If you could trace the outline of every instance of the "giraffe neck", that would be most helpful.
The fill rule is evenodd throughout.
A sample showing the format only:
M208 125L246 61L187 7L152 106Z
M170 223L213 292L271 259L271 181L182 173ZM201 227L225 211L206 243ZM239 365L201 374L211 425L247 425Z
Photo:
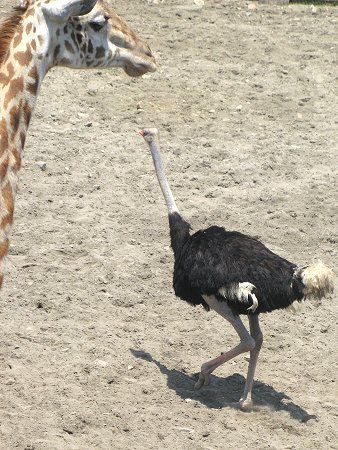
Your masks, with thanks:
M45 44L46 37L38 34L38 18L32 15L24 18L15 33L11 42L6 56L0 67L0 288L2 283L3 273L3 262L8 250L8 239L13 220L14 202L17 186L17 173L21 166L21 159L29 124L41 83L48 69L49 65L47 54L48 50Z

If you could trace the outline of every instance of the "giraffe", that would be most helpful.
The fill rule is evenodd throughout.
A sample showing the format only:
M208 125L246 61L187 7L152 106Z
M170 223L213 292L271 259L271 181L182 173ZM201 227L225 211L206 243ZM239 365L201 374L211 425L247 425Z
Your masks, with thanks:
M78 69L100 67L121 67L129 76L136 77L156 70L156 63L148 45L137 36L134 32L114 11L107 0L20 0L20 4L16 7L0 27L0 289L3 283L4 261L8 252L10 231L12 226L17 182L27 131L42 81L47 72L54 66L64 66Z

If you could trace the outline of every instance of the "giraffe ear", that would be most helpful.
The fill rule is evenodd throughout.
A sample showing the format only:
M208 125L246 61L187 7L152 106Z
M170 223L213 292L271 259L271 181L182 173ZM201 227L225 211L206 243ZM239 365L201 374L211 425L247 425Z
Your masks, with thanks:
M65 22L72 16L80 16L88 14L95 6L98 0L55 0L51 3L42 5L42 9L45 14L53 20L60 22Z

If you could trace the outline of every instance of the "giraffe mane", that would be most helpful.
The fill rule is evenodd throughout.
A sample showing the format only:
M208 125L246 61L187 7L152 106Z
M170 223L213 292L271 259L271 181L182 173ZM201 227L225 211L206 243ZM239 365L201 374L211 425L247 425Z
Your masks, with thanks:
M17 29L27 8L18 6L12 8L12 12L7 18L3 20L0 26L0 67L4 61L8 51L10 44Z

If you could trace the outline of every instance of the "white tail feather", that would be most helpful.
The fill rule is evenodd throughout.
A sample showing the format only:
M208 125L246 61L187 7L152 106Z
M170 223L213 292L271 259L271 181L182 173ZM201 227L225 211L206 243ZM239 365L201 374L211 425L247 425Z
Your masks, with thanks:
M229 287L225 288L225 287L220 288L218 292L225 298L231 298L236 297L239 302L246 303L250 302L249 296L252 301L252 306L246 309L253 312L257 309L258 305L258 301L256 295L252 292L255 288L254 284L247 282L243 282L241 283L235 283Z

